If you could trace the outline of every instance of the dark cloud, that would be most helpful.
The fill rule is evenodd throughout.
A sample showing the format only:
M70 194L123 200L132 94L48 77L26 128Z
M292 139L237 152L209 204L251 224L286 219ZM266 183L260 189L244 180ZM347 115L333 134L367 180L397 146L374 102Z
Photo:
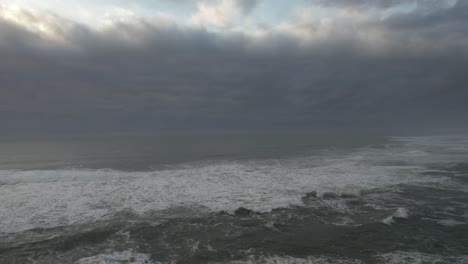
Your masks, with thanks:
M283 29L272 29L259 38L240 32L212 33L200 28L181 27L168 21L137 19L116 23L105 29L96 30L56 16L47 17L48 29L41 33L5 20L0 20L0 118L3 132L33 130L76 130L180 128L253 127L305 127L388 128L424 125L437 126L466 126L468 69L468 23L462 18L468 9L466 4L459 3L456 7L429 14L409 14L390 17L385 20L358 22L359 27L349 34L329 26L320 30L307 23L293 23ZM329 32L316 38L294 34L295 30L307 35L319 31ZM26 13L31 20L44 21L42 13Z
M397 6L402 5L416 5L423 8L427 8L434 9L444 7L449 7L458 0L307 0L313 3L315 3L327 6L349 7L370 8L388 8Z

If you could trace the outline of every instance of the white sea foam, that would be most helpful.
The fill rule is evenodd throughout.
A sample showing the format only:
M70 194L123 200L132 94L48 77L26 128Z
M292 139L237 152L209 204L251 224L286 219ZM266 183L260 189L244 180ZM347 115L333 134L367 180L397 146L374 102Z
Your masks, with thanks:
M467 224L466 222L458 221L454 219L438 219L426 217L423 218L423 220L432 221L444 226L448 226L451 227L459 225L463 225Z
M138 253L131 251L123 251L121 252L114 252L107 254L102 254L94 256L79 259L75 264L156 264L160 262L151 262L149 255Z
M428 136L424 137L393 137L392 140L403 144L402 148L406 149L405 155L412 158L419 163L428 163L436 161L439 162L453 163L458 162L466 162L468 151L468 137L464 136Z
M383 220L382 219L382 223L386 224L387 225L391 225L395 222L393 216L390 216L388 217Z
M359 264L364 263L359 260L345 259L341 259L329 257L313 256L315 257L300 258L285 256L274 256L262 257L251 256L247 260L239 261L233 261L228 263L235 264Z
M443 256L439 255L422 253L418 252L409 252L397 251L392 253L383 254L378 257L383 263L390 264L416 264L421 263L428 264L443 263L460 264L464 264L468 263L468 255L458 256Z
M393 215L394 218L403 219L407 219L408 217L408 212L406 208L398 208L394 214Z
M392 215L382 220L382 223L389 225L392 225L394 222L395 224L395 219L408 219L409 215L407 209L405 208L398 208Z
M397 251L389 253L375 256L379 263L392 264L416 264L420 263L431 264L440 263L463 264L468 263L468 255L458 256L444 256L432 254L428 254L417 252L409 252ZM233 261L228 263L235 264L249 264L253 263L264 264L357 264L364 263L360 260L337 258L321 256L312 256L304 258L300 258L285 256L268 256L264 257L254 256L250 256L246 260L240 261Z
M115 214L124 211L130 211L140 215L176 207L188 207L201 206L213 211L225 210L232 211L239 207L244 207L257 211L268 211L275 208L302 204L301 198L306 192L317 191L319 195L326 192L343 193L358 193L363 189L382 187L402 183L447 183L448 178L423 175L417 173L427 168L417 162L406 165L393 166L386 164L382 165L385 161L406 160L399 155L406 150L405 146L394 149L361 148L350 152L330 151L320 156L313 156L293 159L214 163L202 166L184 166L177 169L147 172L127 172L111 170L70 170L0 171L0 232L14 233L37 227L53 227L65 225L85 223L112 218Z

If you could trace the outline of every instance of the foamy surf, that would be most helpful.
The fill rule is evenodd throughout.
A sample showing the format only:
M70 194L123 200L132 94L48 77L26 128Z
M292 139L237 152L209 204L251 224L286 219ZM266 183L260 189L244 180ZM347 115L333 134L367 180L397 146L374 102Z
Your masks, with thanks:
M312 256L305 258L299 258L283 256L271 256L267 257L249 256L246 260L229 262L229 264L363 264L363 262L359 260L346 259L336 258L330 257Z
M397 251L393 252L374 256L370 259L372 263L383 264L414 264L418 263L431 264L441 263L454 264L463 264L468 263L468 255L460 256L447 256L417 252L407 252ZM253 256L249 256L246 260L229 262L231 264L361 264L368 263L355 259L346 259L334 257L312 256L304 258L298 258L282 256L271 256L265 257Z
M452 256L448 255L448 256L432 254L417 252L409 252L397 251L380 255L378 258L382 263L391 264L411 264L415 263L434 264L442 263L453 264L463 264L468 263L468 255L458 256Z
M392 225L396 221L400 219L408 219L409 216L408 211L406 208L398 208L392 215L388 217L381 221L385 224L390 225Z
M0 220L3 224L0 228L0 232L19 232L34 228L50 228L56 226L79 224L109 219L120 212L129 211L139 215L165 210L175 207L204 207L213 212L224 210L231 212L240 207L245 207L258 212L268 212L275 208L304 205L301 196L312 191L317 191L319 197L330 193L359 195L362 190L382 187L405 183L421 184L450 182L450 178L422 175L417 173L425 168L417 164L391 166L378 164L390 155L392 159L396 158L394 154L388 154L388 149L362 148L351 152L327 152L327 155L287 159L238 162L225 162L203 166L183 166L169 170L145 172L127 172L112 170L47 170L25 171L0 171L0 182L2 190L0 194ZM331 207L342 206L339 202L327 202ZM381 160L376 159L381 155Z
M75 264L160 264L160 262L155 262L151 261L149 255L146 254L136 253L132 251L124 251L120 252L114 252L107 254L101 254L94 256L82 258L73 263Z
M273 159L217 160L170 165L158 170L129 171L107 169L0 170L0 263L106 263L367 263L434 263L464 263L467 241L467 219L468 203L466 192L468 166L462 162L468 158L459 141L444 138L400 139L395 138L390 143L356 148L332 148L314 151L311 155L288 157Z

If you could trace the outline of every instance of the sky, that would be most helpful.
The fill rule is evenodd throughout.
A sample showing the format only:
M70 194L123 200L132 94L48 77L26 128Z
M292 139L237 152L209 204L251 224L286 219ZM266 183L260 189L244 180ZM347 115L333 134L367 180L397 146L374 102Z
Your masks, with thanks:
M31 133L60 133L104 131L154 131L168 129L275 129L292 128L333 129L455 129L468 127L468 0L211 0L92 0L0 0L0 134Z

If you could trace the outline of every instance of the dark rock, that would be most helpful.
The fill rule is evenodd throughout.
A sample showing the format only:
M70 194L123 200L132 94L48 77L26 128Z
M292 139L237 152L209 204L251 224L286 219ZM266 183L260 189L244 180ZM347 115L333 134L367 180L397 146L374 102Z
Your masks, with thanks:
M344 199L349 198L356 198L357 196L353 194L349 194L343 193L342 195L341 193L341 198L346 198Z
M323 194L322 197L324 199L336 199L340 197L335 193L331 192L327 192Z
M229 215L229 214L226 210L222 210L218 213L221 215Z
M315 191L311 192L310 192L305 195L304 198L308 199L312 198L316 198L317 196L317 192Z
M309 203L309 201L314 199L317 198L317 192L315 191L307 193L302 197L302 201L307 204L308 201Z
M249 209L242 207L240 207L234 211L234 215L237 216L250 216L254 214L255 214L255 212Z

